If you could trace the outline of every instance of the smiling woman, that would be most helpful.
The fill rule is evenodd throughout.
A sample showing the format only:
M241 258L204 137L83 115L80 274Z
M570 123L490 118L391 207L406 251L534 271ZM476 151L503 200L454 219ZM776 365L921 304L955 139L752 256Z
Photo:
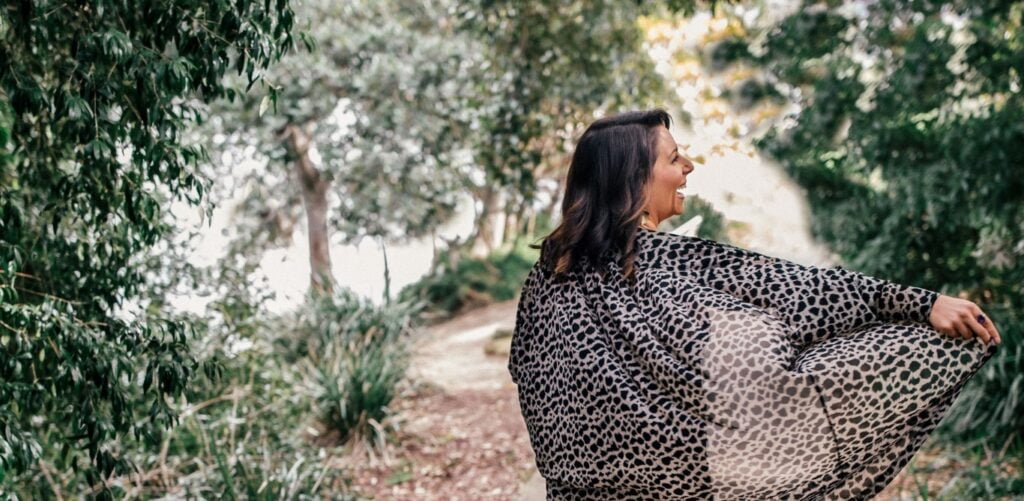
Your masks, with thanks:
M683 199L676 194L694 167L676 151L667 112L656 110L611 116L595 122L580 138L568 173L561 225L541 243L541 255L523 284L508 366L549 499L868 499L890 482L939 423L966 382L994 354L999 333L977 326L980 342L943 335L955 319L982 313L974 306L923 288L894 283L842 268L808 266L706 239L665 233L650 229L664 218L681 212Z
M649 229L656 230L660 222L672 216L684 213L684 196L683 189L686 184L686 178L694 169L694 164L679 153L677 144L668 128L663 126L659 126L653 129L657 135L657 158L654 164L651 182L648 188L646 208L644 212L643 226Z
M614 248L626 248L624 266L628 277L632 277L632 243L638 227L653 224L683 211L683 201L675 191L685 183L685 176L694 169L692 163L683 159L669 130L672 118L665 110L658 109L649 111L628 112L595 121L580 139L571 161L562 205L563 221L548 238L555 274L562 274L584 258L599 259Z

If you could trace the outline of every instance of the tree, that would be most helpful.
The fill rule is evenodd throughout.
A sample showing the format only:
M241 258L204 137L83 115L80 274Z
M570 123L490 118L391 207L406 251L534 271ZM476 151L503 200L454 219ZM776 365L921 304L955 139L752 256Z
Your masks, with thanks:
M154 440L176 417L168 399L181 394L200 367L188 347L190 326L170 316L149 312L139 305L148 280L142 261L172 230L164 208L175 199L200 205L207 189L197 171L205 151L182 141L182 132L200 116L200 103L236 95L237 89L225 85L222 77L231 70L244 75L249 86L260 80L262 71L290 47L293 14L287 2L181 0L135 3L97 0L90 2L4 2L0 14L0 256L0 471L26 472L44 456L59 469L83 469L94 484L114 473L127 473L131 466L121 453L136 440Z
M218 147L225 152L248 150L264 167L251 174L257 180L240 212L246 228L256 231L243 239L272 230L282 221L299 217L298 204L304 209L310 247L311 289L318 294L332 289L330 249L332 234L345 244L367 237L400 239L421 236L451 215L468 163L465 146L474 133L478 103L474 88L485 83L478 42L456 33L441 3L416 4L394 1L331 2L326 0L306 3L299 13L301 26L308 26L307 50L290 56L275 68L269 79L284 85L273 110L257 114L255 105L222 108L214 129L227 139ZM260 238L268 246L281 239Z
M264 239L284 222L301 217L299 207L304 209L311 253L312 291L329 290L331 234L345 244L366 237L397 239L425 235L451 215L461 191L470 193L475 201L475 253L486 254L495 249L500 215L505 217L506 235L522 233L535 210L538 180L552 186L546 210L553 213L573 138L598 114L621 107L673 106L644 49L638 19L649 7L619 2L504 2L451 0L422 5L395 1L311 2L300 11L301 23L309 26L309 50L292 56L276 69L270 80L287 84L278 101L277 112L255 113L255 105L224 111L216 129L227 136L223 151L251 151L267 167L254 173L254 188L244 206L242 227L260 230L246 238Z

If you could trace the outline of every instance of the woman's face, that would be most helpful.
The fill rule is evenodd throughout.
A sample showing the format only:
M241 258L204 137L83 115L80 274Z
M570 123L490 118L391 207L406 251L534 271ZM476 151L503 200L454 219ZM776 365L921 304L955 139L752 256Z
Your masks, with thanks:
M668 129L660 125L657 129L657 138L656 147L657 155L652 175L646 190L647 201L645 207L654 225L674 215L682 214L684 210L684 197L681 192L683 187L686 183L686 176L695 169L693 163L681 155L678 150L677 144Z

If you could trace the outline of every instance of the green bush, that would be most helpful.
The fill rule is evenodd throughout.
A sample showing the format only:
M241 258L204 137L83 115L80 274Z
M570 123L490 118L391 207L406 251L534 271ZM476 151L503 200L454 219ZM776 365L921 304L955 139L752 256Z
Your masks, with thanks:
M200 209L208 197L209 181L201 174L209 156L188 138L191 127L205 118L208 104L222 98L232 99L263 80L263 72L293 47L294 12L288 2L213 2L159 2L148 4L99 1L4 4L0 18L0 379L0 499L22 472L46 485L36 470L48 464L54 477L73 474L87 485L97 485L110 475L125 475L136 467L124 458L174 424L175 416L167 403L183 395L201 371L191 355L191 327L171 314L133 311L133 306L145 302L147 288L169 270L148 270L145 261L173 242L175 201ZM109 498L113 493L102 490L95 497ZM56 497L49 491L41 499Z
M347 290L314 302L301 319L300 329L307 338L309 353L304 365L311 390L313 407L334 442L345 443L352 439L361 439L368 443L383 443L383 422L387 416L398 385L405 375L409 359L405 336L409 333L417 310L405 302L376 306Z
M480 306L516 298L526 277L539 256L539 251L528 246L537 238L523 236L502 249L484 258L453 258L451 249L446 249L440 253L433 270L420 280L403 288L398 295L401 301L416 301L424 306L424 318L435 321L445 319ZM725 232L725 217L707 202L696 196L687 201L686 213L667 220L660 227L667 231L697 215L704 217L697 236L723 241L727 238ZM546 235L554 228L547 218L538 216L535 235Z
M911 460L906 471L908 479L897 492L892 492L894 498L920 500L943 500L956 501L970 499L1020 499L1024 494L1024 478L1019 474L1024 463L1020 456L1003 454L998 451L965 451L947 447L936 449L927 446L929 453L920 455Z
M483 259L475 258L462 258L452 263L450 251L446 250L441 253L433 271L419 281L403 288L399 295L401 301L417 301L424 305L426 318L437 320L447 318L476 307L516 298L527 275L539 256L538 251L529 247L529 241L524 238L518 240L512 248L496 252Z
M1024 437L1021 432L1022 419L1024 419L1024 342L1021 335L1024 330L1024 318L1019 314L1009 310L999 311L983 305L996 321L1004 340L998 351L972 379L965 388L937 431L944 440L972 445L987 445L1024 457ZM992 442L995 437L1003 442Z
M329 459L354 453L352 437L367 437L382 443L388 407L405 372L407 357L404 337L415 319L415 310L404 303L376 306L344 289L329 297L310 300L293 313L271 316L264 313L267 297L244 287L245 277L240 274L225 295L210 305L207 314L189 320L198 334L195 355L217 369L194 381L181 399L168 404L180 415L175 425L154 443L121 441L118 446L129 452L130 459L139 466L139 474L113 476L108 483L115 497L143 498L167 496L203 499L346 499L347 474ZM57 491L68 497L88 497L95 488L83 475L60 463L60 435L43 435L40 467L6 479L9 490L3 494L26 499L51 499Z
M208 388L205 396L185 407L183 419L168 437L163 454L152 450L144 460L148 469L168 468L169 485L154 485L140 496L175 493L187 498L254 499L320 499L319 493L335 492L344 477L343 472L329 466L323 459L329 453L340 454L334 449L316 444L303 430L314 422L310 396L303 392L304 376L275 352L270 333L281 331L266 330L258 338L246 340L252 343L248 348L232 347L238 340L224 346L226 352L242 350L226 359L224 375ZM132 488L132 482L125 482L124 488Z
M840 2L831 2L816 10L798 9L779 19L764 18L745 28L748 50L739 49L731 39L718 62L734 61L747 69L759 69L759 80L773 83L798 111L781 117L753 142L762 154L776 161L806 191L812 216L812 234L832 248L850 268L899 283L912 284L975 301L997 321L1005 341L1000 353L968 385L943 427L943 438L983 442L987 448L1020 447L1024 418L1020 395L1024 383L1020 315L1024 310L1024 174L1024 103L1014 81L1006 78L1006 56L1020 53L1024 32L1020 28L1024 5L1009 1L980 10L971 3L874 2L865 10L872 23L856 23ZM866 49L881 56L865 65L856 57ZM911 18L916 22L897 28L896 20ZM956 25L946 22L948 15L961 19ZM834 37L840 27L851 36Z
M296 317L305 314L304 308L295 314L269 316L263 313L269 296L252 295L245 287L244 275L230 292L211 305L209 314L193 322L204 335L199 345L203 358L217 359L220 370L217 378L204 379L190 388L188 400L180 403L181 417L179 424L168 433L161 448L147 451L136 460L147 471L161 471L161 480L138 490L137 479L124 479L120 486L134 497L173 494L188 498L319 500L326 493L336 494L345 479L344 472L323 461L327 455L344 453L328 444L321 444L305 431L318 422L313 403L308 376L284 349L283 339L295 335Z

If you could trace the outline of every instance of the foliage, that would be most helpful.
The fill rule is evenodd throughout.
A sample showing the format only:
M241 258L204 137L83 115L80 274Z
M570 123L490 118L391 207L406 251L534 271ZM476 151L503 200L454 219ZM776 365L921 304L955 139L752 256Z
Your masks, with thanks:
M946 448L935 448L934 443L925 446L925 452L916 456L907 466L906 473L908 478L898 491L892 493L902 499L927 500L998 499L1017 499L1024 494L1024 478L1020 473L1024 467L1024 462L1019 456L1003 454L999 451L990 451L982 454L971 451L967 452Z
M572 141L597 114L620 111L624 108L662 106L673 108L665 99L670 95L650 59L642 50L643 35L636 19L651 9L644 4L610 0L590 1L555 1L470 0L459 3L457 10L461 29L484 41L489 73L498 78L480 93L489 109L481 120L484 134L480 146L475 149L475 160L485 173L475 184L478 191L509 189L510 204L533 200L538 180L546 177L557 179L564 174ZM680 8L693 2L678 2Z
M147 281L139 262L170 232L164 207L175 199L199 204L206 189L196 170L204 151L181 141L181 131L199 115L199 103L236 94L221 78L231 70L244 75L249 86L259 80L262 71L291 45L292 13L286 0L269 3L180 0L140 5L100 0L91 2L4 2L0 10L0 255L0 469L23 472L36 466L44 439L63 449L53 466L60 471L83 469L91 485L110 474L130 471L121 451L136 440L155 441L175 417L165 398L180 395L200 368L188 350L190 326L174 316L132 311Z
M539 251L528 246L535 236L520 235L503 248L483 258L459 257L457 248L443 249L438 255L431 271L418 281L405 287L398 295L403 301L418 301L425 305L424 316L433 321L443 320L472 309L496 302L515 299L527 275L539 256ZM662 222L661 230L668 231L698 215L704 217L697 236L723 241L727 240L724 216L704 200L697 196L688 197L685 213ZM551 223L546 216L538 215L536 235L545 235L552 230Z
M404 378L408 364L407 337L417 312L410 304L398 303L377 306L343 289L332 297L315 298L300 317L298 327L307 340L308 354L307 364L314 408L328 431L339 444L359 439L371 445L384 443L384 422L400 381Z
M948 441L987 445L1024 457L1024 438L1021 434L1021 415L1024 411L1024 342L1021 335L1024 331L1024 319L1019 312L1006 310L1001 312L991 311L992 317L1000 319L1000 330L1004 333L1003 342L994 356L974 377L958 398L956 405L941 424L938 433Z
M468 310L495 302L513 299L517 297L523 282L539 256L537 250L530 248L526 239L521 239L509 248L500 250L484 258L459 258L452 256L450 248L440 252L432 270L418 281L403 288L398 295L402 301L418 301L425 305L424 317L435 321L445 319Z
M736 39L720 44L735 64L761 68L778 92L800 107L756 142L762 151L778 160L808 192L813 213L812 230L856 268L891 280L967 296L988 310L1008 342L962 401L967 405L954 411L958 428L972 438L988 429L988 440L998 447L1024 426L1024 415L1014 397L1021 374L1020 342L1022 325L1014 313L1024 310L1024 204L1024 95L1020 91L1024 54L1023 6L1016 2L904 2L888 0L866 4L836 3L805 5L775 24L751 27L746 50L736 50Z
M177 494L188 498L319 499L317 493L335 492L343 473L323 459L331 450L314 444L302 431L304 422L311 424L310 394L295 390L304 386L305 376L276 351L273 322L269 322L253 336L223 338L209 347L225 354L224 375L214 384L193 388L192 397L182 411L180 423L168 434L162 446L142 453L136 462L145 465L144 471L160 472L162 480L151 482L143 491L133 490L131 479L125 479L124 488L137 495Z
M722 4L728 4L741 3L737 0L726 0L722 2L719 0L708 0L704 1L698 0L665 0L662 2L652 2L652 4L659 7L661 3L668 11L676 13L681 13L687 16L694 15L699 7L707 6L710 11L714 13L718 11L718 6ZM643 0L637 0L638 4Z
M202 335L196 344L197 357L218 359L223 371L220 378L189 386L180 424L168 433L160 448L140 452L138 461L146 470L161 473L161 480L140 490L126 479L124 487L131 495L179 495L190 498L303 499L355 499L346 489L349 480L338 459L350 454L326 420L332 405L348 409L378 411L381 401L360 400L361 395L341 391L326 398L328 386L341 381L372 382L369 394L393 393L397 379L366 381L357 376L330 380L325 375L349 376L352 360L363 363L363 367L401 367L402 352L393 345L409 323L409 313L399 305L378 308L342 289L332 297L313 296L298 310L280 315L267 314L268 302L274 296L261 287L253 285L250 249L236 248L209 270L192 270L199 287L211 287L218 298L209 304L206 313L191 320ZM336 355L342 362L332 365Z
M268 303L274 296L252 282L251 268L245 265L232 273L239 260L228 255L209 270L191 269L197 292L217 295L204 312L188 319L199 335L192 342L194 355L201 360L217 360L218 378L194 380L174 405L181 417L159 442L131 448L132 461L140 467L141 474L116 476L109 481L111 488L129 498L162 497L256 499L351 499L344 462L351 450L339 446L337 434L324 424L325 407L323 371L334 370L324 352L340 353L342 349L358 347L341 342L383 338L374 332L397 332L409 322L400 307L378 308L344 293L311 301L296 311L280 315L268 314ZM38 473L21 476L14 492L28 499L49 498L54 491L81 496L87 493L78 474L71 471L50 471L51 480ZM355 358L370 367L381 360L355 351ZM310 339L301 350L295 348L299 331ZM328 403L349 406L347 393ZM389 359L388 367L401 366Z
M425 4L388 1L329 2L320 0L304 4L298 13L300 26L308 26L307 51L292 54L268 78L285 84L272 111L255 106L255 96L247 106L221 109L223 117L210 123L225 141L217 147L232 156L221 168L231 168L241 150L268 168L254 170L252 188L242 208L251 231L290 236L291 232L276 232L281 220L293 221L301 215L301 186L289 172L299 156L283 132L301 129L317 154L309 156L319 176L329 184L328 223L338 242L353 242L367 236L398 240L426 235L452 215L459 194L469 192L475 199L479 242L491 239L478 228L505 206L507 212L528 219L538 208L534 206L538 179L555 185L564 172L570 139L597 113L627 107L665 105L663 82L643 50L641 33L635 20L650 7L620 2L507 2L447 0Z
M329 225L340 242L355 242L367 236L400 239L422 236L452 215L469 160L464 150L480 109L473 87L486 85L478 42L457 34L441 4L362 0L349 2L317 0L297 6L298 25L304 28L305 49L287 56L267 76L282 87L272 108L260 109L261 95L247 95L247 102L222 106L206 131L211 137L224 135L215 148L226 155L218 171L228 176L242 153L264 166L248 174L255 180L240 213L254 231L266 230L266 222L277 223L268 213L295 220L303 204L291 168L297 157L283 132L290 127L300 127L315 152L309 159L329 185Z

